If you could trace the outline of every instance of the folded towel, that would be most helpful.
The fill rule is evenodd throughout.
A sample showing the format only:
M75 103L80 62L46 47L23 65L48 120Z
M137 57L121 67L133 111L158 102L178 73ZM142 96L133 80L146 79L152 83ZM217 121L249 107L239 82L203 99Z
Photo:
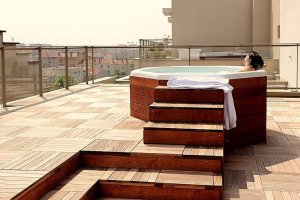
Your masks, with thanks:
M167 82L167 86L171 88L183 88L214 89L221 89L225 92L224 99L224 128L227 130L231 129L236 127L236 112L233 99L232 94L233 87L229 84L228 85L229 80L227 79L213 79L209 78L203 79L190 79L176 78L172 78Z

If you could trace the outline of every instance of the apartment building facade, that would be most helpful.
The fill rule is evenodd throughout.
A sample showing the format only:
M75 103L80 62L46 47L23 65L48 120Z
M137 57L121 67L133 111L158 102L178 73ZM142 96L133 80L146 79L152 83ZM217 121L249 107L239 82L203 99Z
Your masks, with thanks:
M168 20L172 25L172 39L173 45L213 45L222 44L226 45L257 44L267 44L272 43L276 44L283 43L300 43L300 26L298 25L300 20L300 13L297 9L300 5L300 0L206 0L172 0L172 8L167 8L163 9L164 14L168 16ZM280 77L285 80L289 80L289 87L296 87L296 75L300 76L299 70L297 70L297 46L293 47L260 47L248 48L248 50L256 50L265 57L275 59L279 59L279 63ZM210 49L213 51L219 49ZM236 50L233 48L230 50Z

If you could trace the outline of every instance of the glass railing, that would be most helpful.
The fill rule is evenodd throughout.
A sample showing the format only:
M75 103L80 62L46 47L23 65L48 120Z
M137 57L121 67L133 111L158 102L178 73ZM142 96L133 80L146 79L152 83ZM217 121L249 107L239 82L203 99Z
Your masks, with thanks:
M268 79L280 80L286 87L294 91L298 91L299 79L299 72L298 68L299 62L299 43L287 44L267 44L245 45L208 45L186 46L178 46L160 45L163 43L154 43L150 46L145 44L141 46L84 46L52 47L1 47L1 55L0 59L1 73L0 96L1 104L5 107L9 102L34 95L38 95L43 96L43 93L62 88L68 89L70 86L82 83L94 83L106 77L110 77L121 78L129 75L132 70L146 67L167 66L208 66L233 65L240 66L244 65L244 58L247 53L252 50L256 51L262 55L267 66L265 69L268 75Z

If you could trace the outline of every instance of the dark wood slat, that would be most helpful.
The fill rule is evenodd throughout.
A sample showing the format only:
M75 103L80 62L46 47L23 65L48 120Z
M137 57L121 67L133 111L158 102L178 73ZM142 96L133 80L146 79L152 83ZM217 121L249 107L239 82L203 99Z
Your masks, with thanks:
M199 104L181 103L159 103L155 102L150 105L150 108L174 108L193 109L223 109L223 104Z
M131 110L130 114L131 116L136 118L139 119L144 120L142 121L147 121L148 123L149 119L149 114L145 114L137 112Z
M130 84L133 85L137 85L147 87L154 88L159 85L159 80L152 79L139 77L130 76Z
M136 94L132 94L134 93L130 94L130 101L133 102L140 104L149 105L150 105L154 102L154 98L140 95Z
M130 102L130 106L131 110L132 111L144 114L145 115L149 115L149 106L147 105L137 103L133 102Z
M223 161L223 156L207 156L203 155L191 156L187 155L183 157L182 155L161 154L141 153L130 153L132 154L124 153L117 153L119 154L100 152L84 152L84 150L81 154L81 162L82 166L87 167L119 167L128 168L151 169L158 170L162 169L169 170L199 171L208 171L221 173L222 169Z
M186 109L180 108L176 109L172 108L171 109L161 108L150 108L150 115L149 117L150 121L157 122L177 122L198 123L223 123L224 114L223 113L223 109Z
M219 90L191 89L175 89L169 88L166 86L159 86L155 88L154 92L155 102L166 102L187 103L223 103L224 99L224 94L223 90Z
M251 78L235 79L231 79L229 80L229 84L235 88L240 88L251 87L266 86L267 84L267 78L266 76L264 77L257 77Z
M138 85L132 85L131 83L130 88L130 93L132 94L136 94L149 97L154 97L154 88L151 88Z
M143 140L145 144L171 144L192 145L196 145L217 146L223 146L224 138L223 132L207 132L203 131L187 130L155 130L152 129L148 130L144 130L144 138Z
M135 198L150 199L165 200L169 199L178 200L183 200L181 199L190 200L194 199L205 200L209 199L222 200L222 191L221 187L204 187L184 188L167 185L163 186L155 186L155 188L153 184L142 184L138 183L134 184L124 183L119 183L105 182L101 181L99 184L99 192L102 197L127 198Z

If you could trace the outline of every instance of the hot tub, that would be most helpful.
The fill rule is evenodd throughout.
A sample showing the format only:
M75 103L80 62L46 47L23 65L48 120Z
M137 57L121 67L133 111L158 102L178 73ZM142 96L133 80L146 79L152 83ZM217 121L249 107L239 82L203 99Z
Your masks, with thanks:
M165 67L160 67L144 68L132 71L130 75L130 104L131 116L138 118L145 121L149 121L149 105L155 101L154 96L155 87L166 84L169 79L174 77L181 78L201 78L205 77L214 78L222 78L229 79L229 84L234 86L233 95L237 116L237 127L228 131L225 131L225 148L229 148L266 141L266 89L267 81L266 72L263 70L243 72L237 72L242 66L167 66Z

